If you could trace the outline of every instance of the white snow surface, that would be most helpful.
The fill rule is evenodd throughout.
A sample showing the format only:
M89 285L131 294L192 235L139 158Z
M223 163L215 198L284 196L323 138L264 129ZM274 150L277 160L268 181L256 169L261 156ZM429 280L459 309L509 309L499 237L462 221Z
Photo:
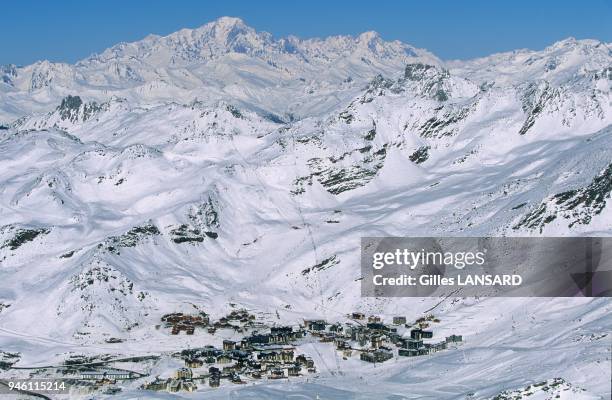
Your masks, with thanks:
M211 337L175 338L153 328L162 314L200 307L217 318L227 313L231 302L266 315L280 315L274 322L295 324L310 316L342 321L350 311L417 318L441 299L385 299L360 297L359 245L361 236L609 236L612 232L610 194L612 187L612 45L594 40L567 39L540 51L520 50L468 61L444 62L428 52L399 42L386 42L375 32L322 39L276 38L254 30L236 18L225 17L198 28L117 45L72 65L43 61L25 67L5 66L0 69L0 298L0 351L21 352L20 365L43 365L64 359L68 353L142 355L207 344ZM417 359L396 359L374 366L354 360L338 360L331 345L309 350L321 358L318 378L207 391L206 398L285 399L456 399L492 397L504 390L517 391L537 382L561 377L577 390L559 398L610 399L611 305L610 299L460 298L444 301L436 310L441 319L440 332L463 334L466 342L460 349ZM142 394L134 388L124 398L193 397L187 394ZM311 268L334 256L330 268ZM127 340L119 345L104 342L111 336Z

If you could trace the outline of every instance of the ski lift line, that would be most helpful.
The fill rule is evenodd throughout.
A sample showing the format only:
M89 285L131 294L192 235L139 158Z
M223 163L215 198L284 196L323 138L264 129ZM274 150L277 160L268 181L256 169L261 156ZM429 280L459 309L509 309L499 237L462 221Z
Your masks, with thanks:
M293 202L296 207L303 226L307 228L307 233L310 239L316 264L319 262L317 247L310 227L305 220L300 206L290 195L289 197L291 202ZM293 225L291 223L275 202L272 197L268 195L269 200L274 206L279 214L290 227ZM230 141L234 149L246 165L253 166L246 159L242 153L239 150L235 144L233 136L230 136ZM256 178L264 190L268 190L267 189L256 168L252 168ZM320 279L317 275L317 279L319 283L319 290L322 304L323 302L322 287L320 281ZM295 148L295 137L293 131L291 134L294 148ZM297 166L297 155L295 161Z
M427 310L426 310L423 312L424 314L432 311L440 305L450 297L459 292L463 288L457 288L446 296L432 307Z
M325 361L324 357L323 356L314 344L311 344L311 346L315 351L318 355L321 362L327 371L329 373L332 375L334 374Z
M310 225L306 224L300 204L294 198L290 196L290 200L293 202L297 209L300 216L301 221L304 227L306 227L310 235L313 242L313 249L315 252L315 256L316 256L316 246L312 237L312 233L310 229ZM297 166L297 154L295 150L295 133L290 129L291 134L294 158L294 166ZM319 257L315 257L316 262L318 262L318 258Z
M334 352L334 357L336 365L336 370L338 373L339 375L341 372L340 364L339 360L339 356L338 351L335 351L334 349L333 354Z
M304 227L305 225L307 232L310 239L315 259L315 264L319 263L318 249L312 232L310 224L307 224L305 219L303 215L302 209L298 202L292 198L291 198L298 210L301 219ZM322 285L320 277L318 274L315 274L319 288L319 294L322 308L325 309L324 305ZM292 138L295 147L295 137L292 131ZM296 157L296 165L297 163L297 155ZM327 317L327 315L324 316Z
M299 203L293 197L289 196L291 202L293 202L297 210L301 220L302 224L306 229L311 242L312 247L315 260L315 265L319 263L318 249L311 229L310 224L307 224L303 214L302 209ZM320 303L321 301L320 307L325 311L324 303L324 299L321 280L317 273L316 277L319 293ZM292 139L292 143L294 158L295 165L297 166L297 153L295 150L295 134L290 126L289 131ZM327 318L327 315L324 316Z
M307 225L307 231L310 238L313 249L314 254L316 263L318 264L319 262L317 247L313 237L312 232L309 225ZM321 307L324 307L323 298L324 298L323 293L321 280L318 273L315 270L315 275L317 282L319 290L319 295L321 303ZM300 213L301 215L301 210Z
M310 225L306 223L302 210L298 202L289 195L289 198L296 208L303 226L305 227L312 246L315 263L319 263L318 251ZM246 159L236 146L233 136L230 136L230 141L235 151L247 166L253 166ZM321 304L319 305L324 311L326 308L323 301L323 292L320 278L317 274L316 278L319 289L319 296L321 300ZM292 225L276 204L272 197L268 195L269 200L274 206L279 214L291 228ZM252 168L257 180L265 191L267 189L256 168ZM293 132L291 130L292 143L295 149L295 137ZM297 166L297 157L296 155L295 160Z
M306 228L308 236L309 236L315 260L315 264L319 262L318 252L316 244L309 224L306 223L300 205L289 195L290 201L294 203L303 226ZM279 214L290 227L292 226L291 222L287 218L280 209L271 196L268 195L269 200L274 206ZM233 136L230 136L230 141L233 148L247 166L252 166L246 159L236 146ZM321 300L321 306L324 310L323 299L323 292L320 278L317 274L316 278L319 288L319 296ZM267 189L256 168L252 168L252 169L257 180L265 191ZM291 131L292 143L295 149L295 137L293 132ZM297 166L297 155L295 161Z
M346 316L347 314L348 313L342 311L336 310L330 307L324 306L321 305L317 303L306 298L304 298L303 301L313 304L316 306L320 306L324 309L332 312L339 315ZM299 312L291 309L286 309L283 311L288 311L290 312L297 313ZM358 324L364 326L360 321L353 320ZM291 284L294 289L295 287L292 282Z
M283 220L284 220L290 228L292 225L288 218L284 214L273 199L267 192L267 188L263 181L260 177L258 172L256 168L253 168L252 163L248 162L244 156L239 150L235 144L233 136L231 134L230 139L232 146L236 152L242 160L244 164L252 169L255 177L263 189L271 203L274 207Z
M316 306L320 306L327 311L346 317L347 313L344 311L340 311L330 307L321 305L317 303L306 298L304 298L303 301L313 304ZM354 322L359 325L364 326L365 326L365 324L357 320L350 319L353 323ZM297 313L297 311L291 310L289 311Z

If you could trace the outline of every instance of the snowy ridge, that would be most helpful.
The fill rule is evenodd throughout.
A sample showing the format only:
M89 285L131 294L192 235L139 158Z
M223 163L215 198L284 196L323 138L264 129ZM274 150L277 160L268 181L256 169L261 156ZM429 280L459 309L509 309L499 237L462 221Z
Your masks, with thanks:
M138 42L120 44L72 65L44 61L26 67L4 66L0 93L3 105L0 111L0 122L35 110L48 110L64 96L75 93L99 101L114 95L149 103L172 100L187 103L195 99L209 103L223 99L280 116L285 119L304 116L312 112L324 112L358 92L376 71L390 72L400 68L411 60L439 63L438 59L430 53L399 42L385 42L375 32L367 32L355 38L347 36L304 40L294 37L275 40L270 34L257 32L243 23L240 19L225 17L196 29L185 29L164 37L152 35Z

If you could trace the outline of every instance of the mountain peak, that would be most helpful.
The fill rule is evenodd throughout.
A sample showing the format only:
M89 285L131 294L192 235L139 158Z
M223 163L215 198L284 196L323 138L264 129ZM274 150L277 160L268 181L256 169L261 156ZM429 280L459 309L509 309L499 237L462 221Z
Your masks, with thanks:
M381 38L378 32L374 31L368 31L361 33L358 37L358 41L368 43L375 40L381 40Z
M244 37L249 36L246 40L248 42L259 42L262 36L266 36L266 33L258 33L253 28L246 25L242 19L234 17L225 16L220 18L192 31L195 33L202 34L201 38L205 40L213 39L220 44L225 45L231 48L233 41L241 36Z
M150 35L140 41L129 43L121 43L108 49L101 54L93 56L83 62L103 63L111 60L129 63L136 58L157 66L189 64L208 61L232 53L244 54L250 56L267 59L282 53L289 54L300 54L300 57L314 57L318 59L334 60L356 51L367 58L394 60L401 64L406 62L406 57L417 57L423 55L429 58L436 59L432 55L424 51L417 51L411 46L397 41L387 42L376 31L368 31L356 36L338 36L321 39L310 39L304 40L294 37L276 39L268 32L255 30L238 17L225 16L193 29L183 29L165 36Z
M220 27L230 27L241 26L246 27L246 24L244 22L241 18L228 16L223 16L212 22L208 24L207 25L211 24Z
M573 37L568 37L568 38L558 41L545 48L543 52L544 54L555 53L564 53L577 51L581 52L585 55L589 55L592 53L599 53L605 57L612 56L612 49L610 48L610 44L594 39L577 39Z

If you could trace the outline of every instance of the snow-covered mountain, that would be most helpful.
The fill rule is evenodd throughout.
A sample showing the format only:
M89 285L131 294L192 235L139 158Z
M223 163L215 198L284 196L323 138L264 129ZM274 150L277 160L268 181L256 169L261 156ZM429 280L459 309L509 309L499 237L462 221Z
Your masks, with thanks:
M77 93L90 99L102 100L114 95L148 103L175 101L186 103L195 99L209 103L227 99L287 121L315 113L323 113L352 97L361 90L367 80L379 72L393 73L410 61L440 62L430 53L399 42L384 42L376 32L367 32L355 38L346 36L304 40L292 37L275 40L270 34L257 32L236 18L225 17L196 29L185 29L164 37L151 35L140 41L132 43L122 43L72 65L44 61L25 67L5 66L1 71L4 84L0 109L0 122L32 111L33 106L40 111L56 104L66 95Z
M359 242L360 236L515 235L608 235L612 233L610 195L612 188L612 45L596 41L567 39L540 51L521 50L468 61L444 62L428 52L399 42L384 42L377 33L304 40L293 37L277 39L246 26L240 19L226 17L198 28L117 45L73 65L41 62L25 67L3 66L0 92L0 350L21 349L26 363L84 348L94 352L114 351L103 343L110 337L125 339L135 353L145 342L168 348L168 338L153 329L161 315L195 304L220 317L231 302L276 315L285 323L316 315L332 320L354 310L387 315L400 311L417 316L440 299L365 299L360 297ZM612 325L608 300L554 300L555 316L548 319L547 299L514 299L512 308L496 299L464 299L443 307L448 319L461 325L454 312L477 322L465 325L468 347L472 330L476 341L486 337L491 348L529 349L528 331L565 329L554 343L543 339L536 345L553 347L563 366L578 365L594 376L593 382L577 381L602 397L611 394L602 383L610 374L595 365L610 362L599 340L563 348L579 334L609 334ZM565 368L551 365L503 380L504 369L497 369L497 382L471 381L490 395L494 389L519 390L533 379L554 380ZM515 337L496 337L531 304L536 304L530 324L517 324ZM476 369L491 361L480 346L467 351ZM459 398L457 389L426 394L431 398ZM381 375L401 391L402 373ZM542 351L516 358L523 364L540 361ZM28 345L41 349L34 354L25 351Z

